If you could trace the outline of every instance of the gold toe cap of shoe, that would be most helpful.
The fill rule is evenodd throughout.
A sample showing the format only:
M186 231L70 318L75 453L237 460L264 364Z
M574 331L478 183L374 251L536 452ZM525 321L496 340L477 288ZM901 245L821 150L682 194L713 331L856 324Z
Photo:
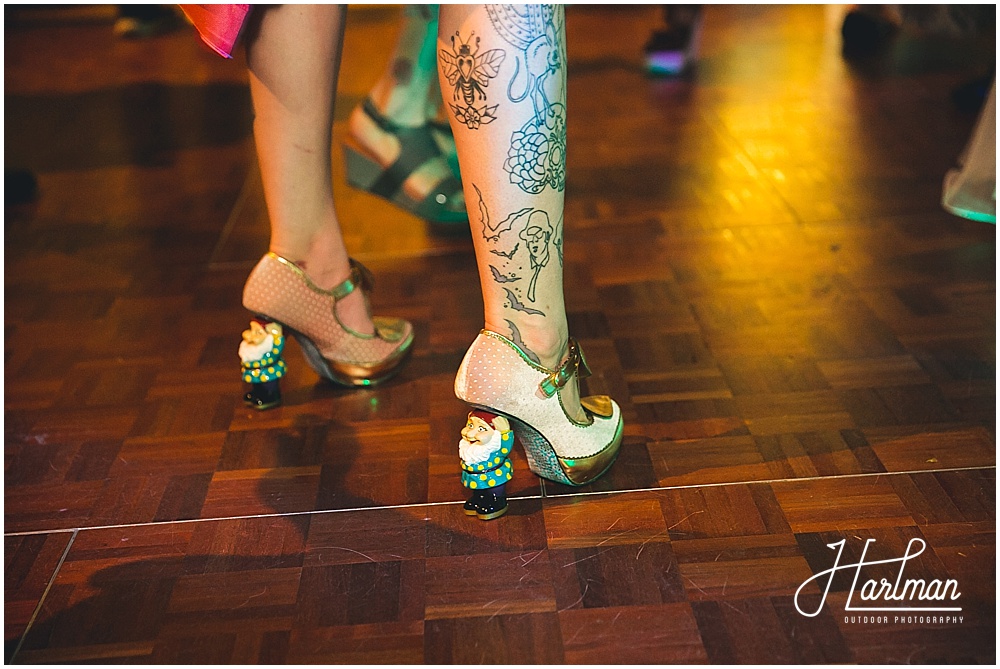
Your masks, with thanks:
M377 384L390 378L396 373L408 357L412 350L413 337L412 332L408 336L392 354L383 360L373 363L364 364L325 360L336 380L344 385L357 386L368 386Z
M406 334L408 327L408 322L401 318L375 316L373 320L376 332L379 338L389 342L397 342L403 339Z
M561 468L566 476L574 485L579 486L591 483L605 473L615 461L619 453L623 435L623 424L620 420L618 427L612 440L604 449L590 456L574 458L569 458L557 456Z
M597 395L580 398L580 402L583 407L592 414L604 418L611 418L614 413L614 404L612 399L606 395Z

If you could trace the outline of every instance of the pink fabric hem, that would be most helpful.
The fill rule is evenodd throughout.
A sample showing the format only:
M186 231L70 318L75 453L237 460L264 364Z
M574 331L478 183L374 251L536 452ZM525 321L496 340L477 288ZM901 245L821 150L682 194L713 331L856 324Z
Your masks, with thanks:
M251 9L250 4L213 4L209 5L179 5L182 10L198 31L203 41L216 52L227 58L232 58L232 52L246 19Z

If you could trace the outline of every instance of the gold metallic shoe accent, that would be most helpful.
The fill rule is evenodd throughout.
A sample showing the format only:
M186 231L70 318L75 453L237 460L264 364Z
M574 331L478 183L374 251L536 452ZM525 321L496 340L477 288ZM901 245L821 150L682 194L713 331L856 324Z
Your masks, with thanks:
M606 395L597 395L584 397L580 399L581 405L589 412L603 418L610 418L613 414L614 409L611 398Z
M595 480L605 473L615 461L619 452L623 433L623 425L620 423L613 439L603 450L593 455L581 458L566 458L557 456L561 468L563 472L573 485L583 485Z
M590 374L577 341L571 340L566 361L556 370L546 368L529 359L517 345L505 336L483 329L467 352L456 377L456 396L475 407L507 417L524 448L531 471L544 478L571 486L580 486L594 481L609 469L619 453L623 436L623 424L620 407L610 398L602 395L581 398L587 423L574 420L565 409L559 389L570 383L576 374ZM544 393L545 386L553 390L552 394Z
M377 384L389 378L396 372L403 361L410 354L411 346L407 343L386 359L377 363L369 364L349 363L326 359L321 357L322 362L325 363L327 373L316 370L323 376L342 385L357 386L368 386ZM304 343L300 339L300 344Z
M540 384L540 388L546 397L550 397L563 388L568 381L576 374L580 378L587 378L592 374L583 355L582 350L577 341L571 337L569 341L569 353L566 360L554 371L549 374Z
M374 317L373 320L375 329L378 337L389 342L396 342L401 340L404 336L406 332L406 321L398 318L380 317Z
M321 377L338 384L349 386L369 386L391 378L411 351L413 339L412 326L402 318L373 317L374 333L360 333L344 325L337 315L337 302L361 288L367 305L366 290L371 290L374 284L371 273L360 263L351 259L351 272L347 279L330 289L323 289L316 285L301 267L276 253L268 252L255 267L244 290L244 307L284 326L286 331L298 341L308 362Z

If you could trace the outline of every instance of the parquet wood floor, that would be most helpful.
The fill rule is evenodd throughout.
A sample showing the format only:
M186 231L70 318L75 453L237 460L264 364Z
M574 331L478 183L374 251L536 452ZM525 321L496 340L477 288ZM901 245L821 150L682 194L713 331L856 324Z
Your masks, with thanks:
M453 373L481 325L482 311L469 239L431 235L422 222L347 186L338 160L335 186L348 245L378 276L375 309L412 319L418 339L413 359L396 380L374 390L342 391L320 383L292 343L284 407L259 414L242 407L235 349L247 317L239 303L243 280L267 244L268 227L253 157L245 66L209 55L187 30L139 43L115 40L107 6L56 10L5 6L5 166L35 171L42 195L35 207L5 208L5 661L17 663L995 663L995 227L954 218L940 208L941 181L969 137L975 116L955 109L948 94L993 64L993 40L951 42L904 36L881 59L856 67L840 56L840 7L709 6L697 72L685 80L651 80L642 74L641 46L659 20L657 7L573 6L567 9L570 81L565 265L571 326L595 372L588 389L618 398L628 426L620 459L606 477L580 490L538 481L517 450L511 513L486 524L462 515L455 444L467 409L452 396ZM840 540L846 563L902 558L914 539L928 547L906 565L907 578L958 582L960 614L898 614L867 623L847 609L860 601L848 572L798 588L833 565ZM335 136L339 144L347 112L365 95L386 59L400 8L381 5L350 10ZM901 570L888 563L866 567L862 578L893 580Z

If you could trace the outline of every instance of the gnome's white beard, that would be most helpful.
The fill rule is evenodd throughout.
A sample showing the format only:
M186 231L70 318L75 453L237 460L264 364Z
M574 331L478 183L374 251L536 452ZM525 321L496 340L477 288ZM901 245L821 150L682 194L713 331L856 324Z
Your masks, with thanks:
M241 341L239 348L239 354L243 362L252 362L260 360L274 347L274 337L269 333L261 343L255 345L245 341Z
M494 430L489 440L484 444L473 444L462 438L459 443L459 452L461 460L468 465L476 464L486 460L491 453L500 450L502 442L502 434L500 430Z

